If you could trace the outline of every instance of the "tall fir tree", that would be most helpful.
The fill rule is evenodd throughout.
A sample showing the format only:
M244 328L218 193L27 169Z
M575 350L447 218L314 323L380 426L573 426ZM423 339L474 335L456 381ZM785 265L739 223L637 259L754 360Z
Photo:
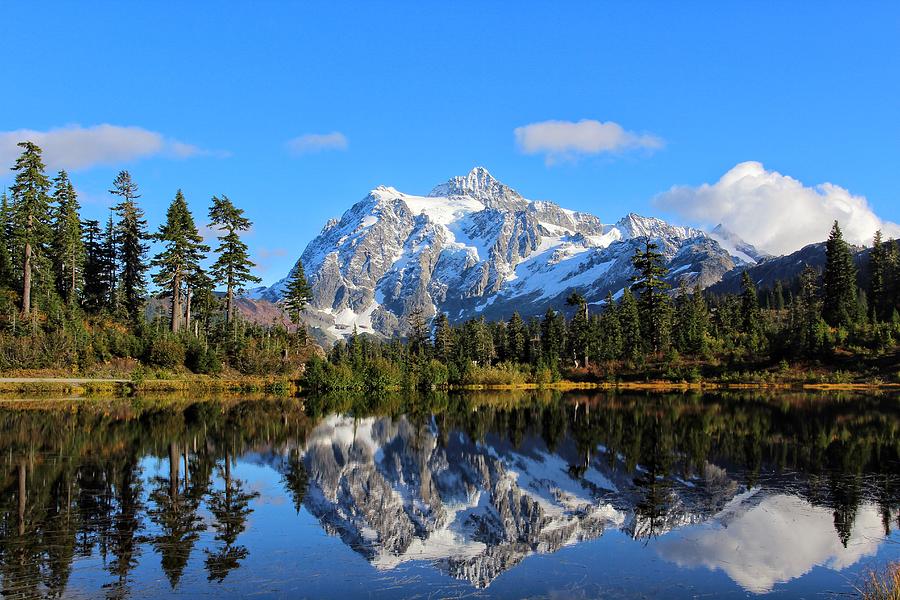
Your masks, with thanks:
M252 224L244 215L244 211L236 207L224 194L221 198L214 196L209 212L210 226L223 233L218 238L220 243L216 250L218 257L212 267L212 276L226 286L226 322L229 323L233 320L234 294L242 292L247 283L258 283L262 280L250 272L255 265L250 259L247 245L241 239L241 233L249 230Z
M453 332L446 313L441 313L435 318L434 341L434 350L436 358L447 364L451 361L453 355L454 345Z
M119 201L113 208L118 218L115 231L115 240L120 270L121 304L133 325L143 321L143 314L146 301L146 279L147 263L146 258L149 246L146 242L149 238L144 211L137 205L137 199L141 197L136 184L128 171L122 170L115 179L110 193L119 197Z
M582 366L589 367L591 338L590 331L589 313L587 300L584 296L576 292L572 292L568 297L566 301L567 305L575 307L575 312L571 321L569 339L572 346L572 353L576 358L580 355L583 360Z
M617 309L618 320L620 324L622 333L622 356L629 360L636 360L643 352L644 346L641 325L640 310L636 299L630 288L625 288Z
M825 331L825 324L822 318L822 302L819 297L818 280L818 273L808 265L801 274L799 280L799 291L791 306L791 340L793 344L801 353L812 356L818 353L821 349L824 341Z
M647 238L642 249L637 249L632 259L632 265L638 273L632 278L633 284L630 288L638 293L638 302L640 314L642 334L647 341L652 352L656 353L662 351L668 340L671 323L671 305L666 291L670 286L663 280L667 273L664 256L658 250L657 244Z
M302 263L299 259L291 272L287 283L283 299L285 308L292 322L296 325L300 325L302 312L312 298L312 291L306 278Z
M16 252L21 258L21 308L24 315L30 315L32 308L32 295L33 277L37 271L45 279L49 279L46 267L46 251L50 236L50 200L49 195L50 181L46 175L41 150L36 144L28 141L16 144L23 150L12 169L16 174L14 183L11 189L13 200L12 219Z
M854 322L857 311L857 269L849 246L843 238L839 223L835 221L826 245L826 263L823 279L824 302L823 307L823 317L828 324L835 327L847 327Z
M166 221L162 224L154 237L163 244L164 249L153 258L150 265L158 270L153 275L154 283L166 291L170 298L170 330L175 333L180 329L183 318L182 296L186 279L195 274L205 254L209 249L203 242L182 192L178 190L174 199L167 210Z
M103 302L104 307L112 314L116 314L119 308L118 281L118 248L116 242L116 233L114 220L112 212L109 214L103 235L102 248L104 286L106 290L106 296Z
M707 337L709 325L709 309L705 298L698 284L690 294L686 292L680 295L677 310L677 320L676 335L678 350L686 354L697 355L703 354L707 348Z
M509 321L506 328L506 342L507 352L512 360L519 362L526 362L528 351L528 334L526 326L518 311L515 311Z
M63 300L72 307L77 303L82 286L84 255L80 215L80 207L74 187L65 171L61 169L54 181L54 190L53 197L55 204L53 212L51 253L57 290Z
M105 279L106 266L103 252L102 233L99 221L95 220L87 220L82 223L83 243L85 253L84 272L84 284L82 304L86 311L93 313L99 312L105 305L108 294Z
M868 298L870 319L874 322L882 321L887 317L885 309L887 304L888 262L887 248L882 238L882 234L880 230L875 233L873 245L869 255L869 288Z
M622 326L620 321L616 303L611 292L608 292L604 302L598 325L599 333L599 339L600 357L607 360L616 360L622 355L623 337Z

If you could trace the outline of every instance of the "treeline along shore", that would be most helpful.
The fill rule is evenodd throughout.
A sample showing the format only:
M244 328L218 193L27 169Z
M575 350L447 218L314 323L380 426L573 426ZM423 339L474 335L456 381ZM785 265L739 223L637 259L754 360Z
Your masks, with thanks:
M517 312L504 321L471 320L452 324L446 315L414 312L401 335L388 340L354 333L325 351L313 342L302 320L312 292L300 262L293 268L281 306L286 318L264 325L243 319L235 302L248 284L259 282L243 236L253 224L226 195L212 197L204 222L216 233L215 247L206 244L182 191L176 191L159 228L149 230L137 182L127 170L119 173L109 188L116 201L106 221L83 219L74 185L65 171L47 175L39 146L22 141L13 184L0 198L0 373L0 393L64 386L87 390L130 391L176 389L308 391L488 387L826 385L880 387L900 384L900 245L876 232L863 265L835 222L827 241L825 269L807 268L797 277L760 290L745 271L740 294L710 294L698 288L670 289L663 256L650 238L632 256L632 285L596 304L573 292L563 310L549 308L542 317L523 318Z

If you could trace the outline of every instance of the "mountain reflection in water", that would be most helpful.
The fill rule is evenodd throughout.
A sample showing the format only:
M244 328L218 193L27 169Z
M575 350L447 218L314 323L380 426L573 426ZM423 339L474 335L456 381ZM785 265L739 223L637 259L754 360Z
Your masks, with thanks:
M575 394L535 394L365 398L323 397L300 400L197 401L12 401L0 406L0 587L5 597L75 595L116 597L201 592L250 593L240 579L282 565L283 570L266 581L268 593L285 596L295 578L342 577L341 566L318 563L311 574L312 557L335 539L371 564L366 590L387 598L410 596L421 582L382 579L380 575L426 564L439 596L466 593L450 584L455 579L488 596L504 572L542 568L524 558L579 547L601 566L610 559L609 548L597 543L609 535L629 538L631 569L670 569L669 578L704 591L694 568L723 573L741 589L759 594L830 571L840 572L849 586L854 572L900 558L896 529L900 524L900 407L893 397ZM289 538L262 534L312 517L326 535ZM607 585L616 574L592 573L592 585ZM164 583L147 572L158 564ZM618 582L620 595L629 596L629 584Z

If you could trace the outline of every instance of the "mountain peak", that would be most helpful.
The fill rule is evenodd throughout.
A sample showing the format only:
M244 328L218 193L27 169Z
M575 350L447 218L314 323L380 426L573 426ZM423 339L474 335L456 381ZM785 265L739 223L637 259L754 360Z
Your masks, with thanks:
M475 166L467 175L454 177L444 183L437 186L429 193L429 197L456 196L469 196L480 200L489 206L497 201L524 200L521 196L513 189L494 178L484 166Z

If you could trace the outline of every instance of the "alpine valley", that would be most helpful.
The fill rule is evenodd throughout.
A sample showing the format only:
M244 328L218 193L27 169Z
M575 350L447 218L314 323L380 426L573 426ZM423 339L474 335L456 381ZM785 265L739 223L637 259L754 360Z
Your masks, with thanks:
M769 257L720 226L709 232L631 213L608 225L594 215L565 209L551 202L530 200L496 179L482 166L435 187L426 197L408 194L380 185L338 218L330 220L299 257L314 290L305 318L309 327L334 340L355 331L389 337L406 331L411 315L418 312L426 320L445 312L453 323L473 318L506 319L516 310L524 317L540 315L550 307L561 309L573 290L583 295L592 304L600 304L609 292L618 298L634 274L630 257L649 237L665 255L669 283L675 288L713 285L733 270L755 265ZM286 286L286 278L269 287L249 291L249 299L279 302Z

